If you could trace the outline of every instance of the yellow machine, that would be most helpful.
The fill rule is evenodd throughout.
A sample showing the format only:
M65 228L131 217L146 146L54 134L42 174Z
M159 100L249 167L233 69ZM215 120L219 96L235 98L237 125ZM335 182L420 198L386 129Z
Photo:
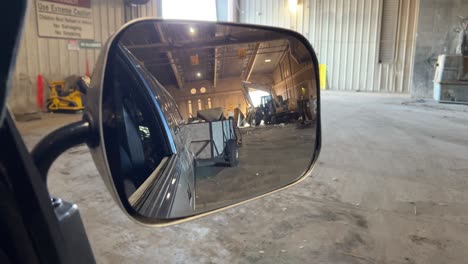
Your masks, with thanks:
M80 111L84 109L84 105L83 98L87 91L78 83L82 80L80 78L78 81L74 81L71 85L68 85L68 82L64 80L50 82L50 93L49 97L47 101L47 107L48 111L57 112L71 112Z
M278 96L273 88L269 85L246 82L241 82L242 90L251 110L247 115L248 122L252 122L252 119L255 119L255 125L258 126L263 119L265 124L274 124L293 121L297 120L300 116L298 110L297 99L288 98L290 99L283 100L282 96ZM255 107L249 93L249 88L264 91L269 93L269 95L263 96L262 95L259 107Z

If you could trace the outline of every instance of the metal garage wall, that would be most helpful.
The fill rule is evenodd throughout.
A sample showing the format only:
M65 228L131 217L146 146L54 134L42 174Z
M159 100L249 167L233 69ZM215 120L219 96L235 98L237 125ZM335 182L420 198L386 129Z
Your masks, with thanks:
M37 111L36 102L37 90L36 85L37 75L42 74L46 80L50 80L63 79L68 76L73 75L83 75L86 70L86 62L87 60L91 71L98 56L100 49L83 49L76 51L67 49L68 39L44 38L38 36L37 27L37 21L35 7L35 0L28 0L29 4L20 45L13 81L13 88L9 97L9 106L15 113L32 112ZM104 43L110 35L116 31L120 26L124 24L124 9L123 0L91 0L93 15L93 19L95 34L95 40ZM157 0L151 0L149 3L143 6L132 8L130 17L156 16Z
M380 91L389 92L409 93L410 89L413 69L413 60L415 47L418 9L419 0L401 0L399 8L399 16L396 40L395 53L395 62L388 64L379 64L376 73L375 72L376 84Z
M413 52L414 32L417 0L401 0L400 5L396 46L395 59L392 63L382 64L378 62L380 34L381 13L384 0L307 0L299 1L295 14L289 10L288 0L240 0L240 21L248 23L271 25L289 28L298 31L308 38L317 53L320 63L327 64L328 88L334 90L352 90L408 93L409 88L411 67Z

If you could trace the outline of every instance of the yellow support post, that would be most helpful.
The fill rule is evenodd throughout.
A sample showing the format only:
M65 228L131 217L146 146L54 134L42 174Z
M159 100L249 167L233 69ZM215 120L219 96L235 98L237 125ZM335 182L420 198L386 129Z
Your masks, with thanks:
M320 84L320 88L321 90L325 90L326 89L327 73L327 68L326 64L319 64L319 68Z

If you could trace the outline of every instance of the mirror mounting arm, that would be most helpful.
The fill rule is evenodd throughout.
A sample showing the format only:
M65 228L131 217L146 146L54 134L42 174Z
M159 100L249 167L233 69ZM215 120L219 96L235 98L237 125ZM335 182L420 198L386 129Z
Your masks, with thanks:
M90 139L92 139L92 129L89 121L85 119L64 126L50 133L37 144L31 152L31 155L41 176L47 185L47 174L49 169L52 164L63 152L72 147L85 143L91 144Z

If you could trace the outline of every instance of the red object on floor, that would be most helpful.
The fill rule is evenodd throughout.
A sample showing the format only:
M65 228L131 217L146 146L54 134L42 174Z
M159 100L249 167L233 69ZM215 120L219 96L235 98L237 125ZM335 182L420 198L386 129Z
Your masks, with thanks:
M43 108L44 104L44 80L43 76L39 74L37 77L37 107L41 109Z
M90 73L89 64L88 60L86 60L86 71L85 75L88 77L90 77Z

